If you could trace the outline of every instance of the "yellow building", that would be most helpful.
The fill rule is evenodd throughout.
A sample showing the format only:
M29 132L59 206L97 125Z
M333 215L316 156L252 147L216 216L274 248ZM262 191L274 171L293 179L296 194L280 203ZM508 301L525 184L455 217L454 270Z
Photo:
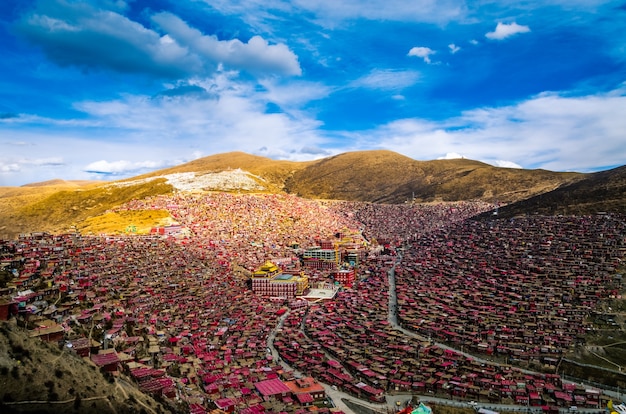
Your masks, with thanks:
M258 268L253 274L253 278L272 278L276 275L280 273L280 269L276 265L269 261L266 261L263 265Z

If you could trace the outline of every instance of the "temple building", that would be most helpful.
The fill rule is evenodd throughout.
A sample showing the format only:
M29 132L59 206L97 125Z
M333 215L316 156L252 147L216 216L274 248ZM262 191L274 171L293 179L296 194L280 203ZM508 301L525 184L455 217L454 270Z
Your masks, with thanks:
M253 273L251 281L252 283L252 290L259 295L271 297L282 297L290 299L303 295L309 287L308 278L305 274L295 274L283 273L281 269L272 262L267 261Z

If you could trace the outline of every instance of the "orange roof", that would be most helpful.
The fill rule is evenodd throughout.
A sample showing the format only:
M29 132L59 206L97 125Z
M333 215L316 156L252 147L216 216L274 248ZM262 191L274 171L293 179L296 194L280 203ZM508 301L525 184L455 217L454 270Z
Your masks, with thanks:
M317 382L311 377L306 377L292 381L286 381L284 384L288 386L292 393L296 394L302 393L306 393L325 392L324 388L321 384Z

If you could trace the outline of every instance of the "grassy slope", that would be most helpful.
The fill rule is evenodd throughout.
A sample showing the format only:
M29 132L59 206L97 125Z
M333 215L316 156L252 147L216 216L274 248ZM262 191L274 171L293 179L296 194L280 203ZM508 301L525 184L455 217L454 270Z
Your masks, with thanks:
M148 196L169 193L173 190L172 186L165 183L165 179L159 179L148 182L124 187L116 187L108 185L101 185L79 189L55 191L43 190L40 195L30 194L19 196L17 201L8 197L0 198L0 236L7 237L14 237L20 233L36 231L49 231L54 232L67 230L69 226L78 225L83 221L91 217L102 215L108 210L134 199L142 199Z
M76 229L82 234L120 234L125 233L144 234L148 234L152 227L168 225L174 223L168 211L164 210L132 210L126 211L107 212L99 216L91 217L76 225Z
M505 203L516 201L553 189L565 182L570 182L582 178L583 174L573 173L559 173L542 170L527 170L498 168L477 161L462 159L426 161L417 161L390 151L368 151L342 154L315 162L296 172L287 184L286 190L304 197L337 199L394 203L404 202L415 197L416 201L451 201L480 199L491 202L495 200Z

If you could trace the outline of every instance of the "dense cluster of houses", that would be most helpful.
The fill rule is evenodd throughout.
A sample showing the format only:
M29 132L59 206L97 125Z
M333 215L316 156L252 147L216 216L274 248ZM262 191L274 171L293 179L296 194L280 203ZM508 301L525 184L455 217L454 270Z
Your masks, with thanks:
M621 218L598 215L587 217L558 217L524 218L499 222L467 221L447 231L423 236L409 249L397 271L397 291L401 324L406 328L471 352L499 355L518 362L538 361L551 364L565 353L584 343L584 337L594 329L591 317L601 300L619 295L623 285L619 269L626 254L626 226Z
M478 223L450 226L473 208L442 206L437 218L439 232L408 232L414 242L406 248L401 262L367 246L356 231L344 231L360 227L344 206L333 210L317 203L286 196L242 196L211 194L188 199L178 195L131 203L123 208L167 208L187 231L176 234L109 236L55 235L36 233L0 243L0 266L15 273L11 285L0 292L0 319L16 316L30 325L32 336L51 341L62 341L70 349L112 375L127 375L144 391L163 398L181 398L188 402L191 412L284 413L331 412L321 381L363 399L381 403L388 392L430 393L453 398L532 405L601 407L605 402L600 391L569 385L556 374L531 373L485 361L433 344L426 336L485 354L518 348L520 326L530 329L527 323L537 323L538 337L546 337L547 351L551 357L567 349L581 332L569 332L558 318L574 318L585 327L583 315L592 312L596 303L621 287L614 268L624 254L624 228L609 217L578 219L526 219L522 234L514 233L515 225L498 222L499 228ZM398 321L417 335L407 335L389 323L389 272L394 265L398 301ZM328 251L312 259L336 264L328 269L307 268L299 254L308 250L329 250L354 263L344 269ZM328 297L306 301L299 298L309 284L342 282ZM282 273L288 276L273 283L290 287L284 291L253 291L255 277L269 282ZM566 269L559 259L578 267L575 274L553 275L553 269ZM370 231L390 225L386 215ZM592 237L582 237L591 228L603 230ZM270 345L278 351L280 362L273 359ZM267 339L276 328L276 339L272 345ZM455 217L444 227L446 213ZM468 246L455 256L455 246ZM443 331L455 332L463 343ZM249 274L234 271L238 268L250 269ZM462 305L472 311L460 313Z
M245 279L236 277L216 260L215 253L205 248L189 246L188 241L169 238L129 236L115 237L83 237L77 234L56 236L41 233L3 242L0 248L3 267L21 269L14 285L4 290L5 320L13 314L31 325L31 336L54 342L65 341L69 349L86 358L107 373L125 373L136 382L141 390L163 398L185 398L197 413L210 408L231 412L305 412L326 399L312 378L306 385L273 361L267 350L267 335L276 324L281 310L303 305L286 300L271 301L249 290ZM265 381L284 382L289 391L271 392L263 385Z
M379 401L388 392L404 392L491 403L515 404L524 406L567 407L573 406L603 408L607 401L599 390L573 385L564 381L555 373L533 373L508 365L502 365L438 346L426 339L408 336L393 327L387 319L387 275L383 267L377 275L373 274L354 291L340 291L334 301L321 302L290 313L275 344L281 355L290 365L365 399ZM305 325L305 333L299 328Z

